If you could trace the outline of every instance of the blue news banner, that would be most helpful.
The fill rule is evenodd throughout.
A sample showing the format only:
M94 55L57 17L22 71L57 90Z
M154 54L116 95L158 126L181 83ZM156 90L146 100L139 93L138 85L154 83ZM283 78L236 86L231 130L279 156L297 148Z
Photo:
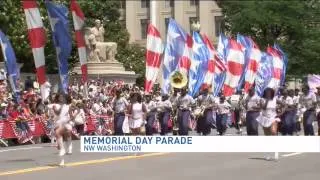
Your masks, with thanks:
M81 136L81 152L160 152L170 147L170 149L175 148L172 146L179 146L180 149L182 144L186 149L192 145L192 137L188 136L130 136Z

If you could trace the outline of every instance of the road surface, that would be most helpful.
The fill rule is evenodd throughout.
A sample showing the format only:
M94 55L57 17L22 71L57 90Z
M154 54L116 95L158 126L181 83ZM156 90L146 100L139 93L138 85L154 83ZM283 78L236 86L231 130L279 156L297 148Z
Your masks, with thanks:
M280 158L278 162L263 160L264 156L269 154L257 153L163 153L141 154L137 156L133 156L129 154L111 153L81 153L80 148L79 141L74 141L74 151L72 155L66 157L66 167L62 168L55 165L58 163L57 150L48 144L42 144L21 146L5 148L0 148L0 180L35 180L39 179L52 180L76 179L81 180L99 180L104 179L121 180L125 179L136 180L161 180L165 179L180 180L208 179L237 180L257 179L262 180L278 179L287 180L316 179L320 178L320 158L319 154L281 153Z

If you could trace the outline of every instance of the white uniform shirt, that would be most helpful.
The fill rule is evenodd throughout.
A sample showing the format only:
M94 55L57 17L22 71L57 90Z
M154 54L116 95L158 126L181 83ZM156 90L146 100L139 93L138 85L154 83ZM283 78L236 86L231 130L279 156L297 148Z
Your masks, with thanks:
M182 96L179 97L177 101L177 107L180 109L190 109L190 106L193 104L195 104L195 100L189 95L185 95L185 96L182 97Z
M312 108L314 107L313 104L314 103L318 102L317 101L316 95L315 94L310 92L308 95L302 95L300 98L300 103L303 109L307 110Z
M121 113L125 111L127 106L130 104L128 102L125 98L121 97L120 99L116 99L116 97L113 101L113 106L116 113Z
M247 106L247 111L257 111L257 109L255 109L260 107L260 103L261 99L259 96L255 95L251 97L249 95L246 100Z
M219 101L217 105L218 106L218 110L217 113L220 114L228 114L230 111L231 105L226 101L225 100L222 104L221 101Z

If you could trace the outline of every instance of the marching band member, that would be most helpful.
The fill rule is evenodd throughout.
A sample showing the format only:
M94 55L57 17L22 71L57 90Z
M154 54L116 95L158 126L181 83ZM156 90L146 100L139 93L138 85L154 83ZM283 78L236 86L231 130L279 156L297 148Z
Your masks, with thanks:
M162 95L162 99L161 102L159 102L157 106L158 106L159 117L160 127L161 125L161 130L160 135L166 135L168 132L168 124L170 117L170 116L172 109L172 104L169 99L169 96L167 95Z
M299 134L299 133L301 130L301 119L303 118L300 118L302 114L300 110L300 102L299 104L300 98L300 93L299 89L295 89L293 99L295 105L296 111L296 118L295 116L296 120L295 131L298 136Z
M113 102L113 109L115 113L114 114L114 135L124 135L122 128L125 117L126 116L125 113L126 110L128 105L129 105L128 101L123 97L121 95L121 91L122 90L118 89L116 91L116 96Z
M129 125L129 126L133 135L143 135L144 133L142 129L145 125L145 114L147 111L147 109L145 105L142 101L142 97L140 93L138 92L136 92L132 94L132 99L131 97L130 104L128 109L128 113L129 121L128 119Z
M153 125L156 118L156 112L157 108L156 104L152 99L151 94L145 94L146 101L147 113L146 122L147 120L146 127L146 135L153 135Z
M235 93L237 94L232 95L230 98L230 104L231 104L234 115L235 122L234 123L236 129L238 134L241 134L242 131L241 126L241 112L243 95L242 90L240 90Z
M187 93L187 88L185 87L181 89L181 94L177 101L178 112L177 117L177 121L179 125L179 132L178 130L179 135L188 135L189 133L189 124L191 112L191 105L192 107L195 103L195 100L189 95Z
M209 94L209 88L205 83L201 88L202 93L201 94L197 99L198 103L200 106L203 113L199 118L197 124L197 129L198 133L202 133L202 135L209 135L211 132L211 125L213 122L213 109L216 103L214 98L213 95Z
M221 94L220 99L217 105L217 113L216 122L217 130L220 136L222 136L226 131L227 127L227 123L228 115L230 112L231 106L226 100L225 96Z
M282 93L283 96L282 97L280 101L281 104L284 112L282 116L282 135L293 135L294 132L295 120L294 104L293 99L291 96L289 96L288 92L285 88Z
M259 125L256 119L260 114L260 98L257 94L256 96L255 89L253 88L251 88L245 101L246 117L246 123L247 135L252 136L258 136L258 125Z
M309 86L305 86L303 89L303 94L300 98L300 103L304 112L303 115L303 122L304 134L307 136L314 135L314 132L313 123L316 119L316 109L317 99L315 94L311 92Z
M268 88L264 90L263 97L261 100L261 105L262 111L260 116L256 118L258 119L257 120L263 128L264 132L264 134L268 136L273 135L277 135L277 123L280 122L280 119L276 117L278 116L277 111L277 100L275 96L275 92L272 88Z
M72 154L72 130L71 117L71 108L70 108L72 101L71 96L67 95L66 95L64 100L64 95L58 95L59 103L59 105L57 105L53 106L53 109L58 116L58 120L55 123L55 132L58 145L59 152L59 156L61 159L59 166L64 166L64 160L63 156L67 153L67 154ZM64 136L66 140L66 146L67 152L66 151L63 142ZM63 102L65 99L65 103L63 103Z

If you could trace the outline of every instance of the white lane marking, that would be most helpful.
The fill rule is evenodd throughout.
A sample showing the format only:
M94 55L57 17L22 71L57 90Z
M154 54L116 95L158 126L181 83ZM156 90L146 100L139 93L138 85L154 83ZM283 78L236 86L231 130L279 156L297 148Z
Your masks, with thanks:
M22 148L10 149L0 150L0 153L3 152L17 151L22 150L38 149L42 148L44 147L29 147L27 148Z
M282 155L282 157L289 157L299 155L304 153L295 152L297 153L291 153Z

